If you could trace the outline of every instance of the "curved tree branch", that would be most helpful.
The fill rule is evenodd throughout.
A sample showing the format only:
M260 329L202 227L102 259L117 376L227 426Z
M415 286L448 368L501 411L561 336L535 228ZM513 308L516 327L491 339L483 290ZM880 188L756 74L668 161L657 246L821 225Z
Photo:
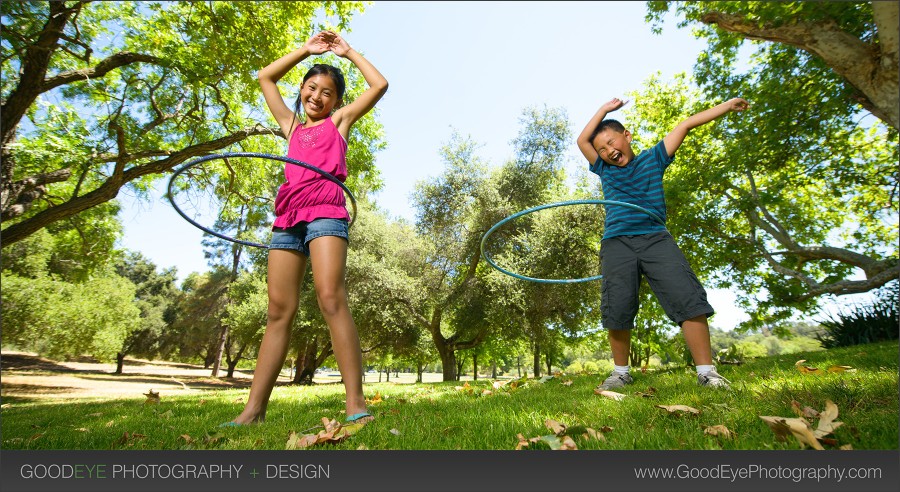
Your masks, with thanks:
M124 170L125 163L134 161L127 153L119 154L116 159L115 170L99 187L81 196L74 196L66 202L48 208L23 221L10 226L2 231L4 248L27 237L43 227L115 198L122 186L142 176L163 173L191 158L209 154L252 136L270 134L273 130L258 124L218 139L187 147L181 150L170 153L167 157Z
M742 36L748 39L776 42L791 45L817 56L860 93L859 101L865 109L895 129L900 129L900 108L897 103L900 92L900 76L898 72L898 40L896 25L898 7L896 2L874 1L872 5L874 18L878 29L879 44L870 44L843 30L833 21L824 21L812 23L796 22L779 25L760 23L740 15L717 12L708 12L701 17L702 22Z

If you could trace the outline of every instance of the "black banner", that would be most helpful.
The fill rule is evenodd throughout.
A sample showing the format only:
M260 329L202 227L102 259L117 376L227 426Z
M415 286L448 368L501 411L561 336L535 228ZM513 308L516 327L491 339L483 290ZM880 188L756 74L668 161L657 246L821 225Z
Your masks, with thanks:
M27 451L9 450L0 452L0 480L3 492L34 491L98 492L248 491L317 491L416 492L429 491L502 492L591 491L672 492L789 490L794 491L897 491L900 486L900 452L894 451L432 451L346 451L324 450L284 451Z

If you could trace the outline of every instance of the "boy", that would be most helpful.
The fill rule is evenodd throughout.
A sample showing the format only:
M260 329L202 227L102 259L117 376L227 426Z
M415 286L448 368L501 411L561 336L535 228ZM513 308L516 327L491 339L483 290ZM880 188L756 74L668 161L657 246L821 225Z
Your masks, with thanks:
M625 207L607 206L606 211L605 230L601 244L601 271L603 275L601 301L602 325L607 329L615 366L614 372L596 389L603 390L619 388L632 383L628 362L631 332L638 309L638 291L641 275L645 277L669 317L680 326L696 366L699 386L729 388L729 381L718 374L713 366L707 318L715 312L706 299L706 293L672 237L664 227L642 212ZM604 119L607 114L620 108L626 103L615 98L601 106L577 138L578 147L590 163L590 170L600 176L605 199L631 203L652 211L665 220L666 214L662 180L663 174L689 131L733 111L742 111L750 107L745 99L736 98L691 116L679 124L654 147L635 156L631 147L632 135L616 120Z

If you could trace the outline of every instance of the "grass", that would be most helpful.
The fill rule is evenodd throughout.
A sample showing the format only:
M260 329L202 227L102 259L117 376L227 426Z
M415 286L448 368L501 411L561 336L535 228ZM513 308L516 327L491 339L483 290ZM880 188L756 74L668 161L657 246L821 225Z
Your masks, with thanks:
M898 450L898 341L755 359L739 366L720 366L718 371L732 381L733 392L698 387L693 369L682 368L635 374L635 384L621 391L629 396L618 402L592 393L604 375L558 375L543 383L533 379L515 389L494 391L489 380L470 382L471 391L458 389L460 382L418 384L366 383L366 397L380 396L382 401L369 405L378 419L342 443L316 446L320 449L451 450L515 450L519 433L528 438L552 434L543 423L549 418L565 424L579 449L680 449L789 450L802 448L794 438L781 442L758 416L796 417L791 401L822 411L828 399L838 405L840 426L830 437L855 449ZM290 433L317 433L323 417L343 419L343 388L338 384L275 388L264 425L219 429L218 424L234 418L243 406L248 390L211 391L200 396L163 397L159 404L145 404L144 398L44 403L4 399L0 422L1 449L261 449L284 450ZM831 366L852 366L856 372L803 373L794 366L799 359L806 359L805 365L826 369ZM655 405L686 405L700 410L699 416L671 414ZM704 434L705 427L722 424L735 434L733 440ZM584 438L585 427L602 430L606 441ZM655 389L653 398L638 396L637 392L648 393ZM536 443L530 448L547 449L544 443ZM495 392L483 397L486 388Z

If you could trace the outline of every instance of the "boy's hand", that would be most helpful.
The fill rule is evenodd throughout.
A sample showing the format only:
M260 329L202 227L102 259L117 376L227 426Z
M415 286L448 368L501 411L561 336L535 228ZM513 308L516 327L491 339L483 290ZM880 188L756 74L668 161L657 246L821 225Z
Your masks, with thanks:
M601 109L608 113L619 109L630 101L624 101L617 98L613 98L613 99L604 104Z
M743 111L749 108L749 103L745 99L737 97L739 98L734 98L728 101L728 104L730 111Z

